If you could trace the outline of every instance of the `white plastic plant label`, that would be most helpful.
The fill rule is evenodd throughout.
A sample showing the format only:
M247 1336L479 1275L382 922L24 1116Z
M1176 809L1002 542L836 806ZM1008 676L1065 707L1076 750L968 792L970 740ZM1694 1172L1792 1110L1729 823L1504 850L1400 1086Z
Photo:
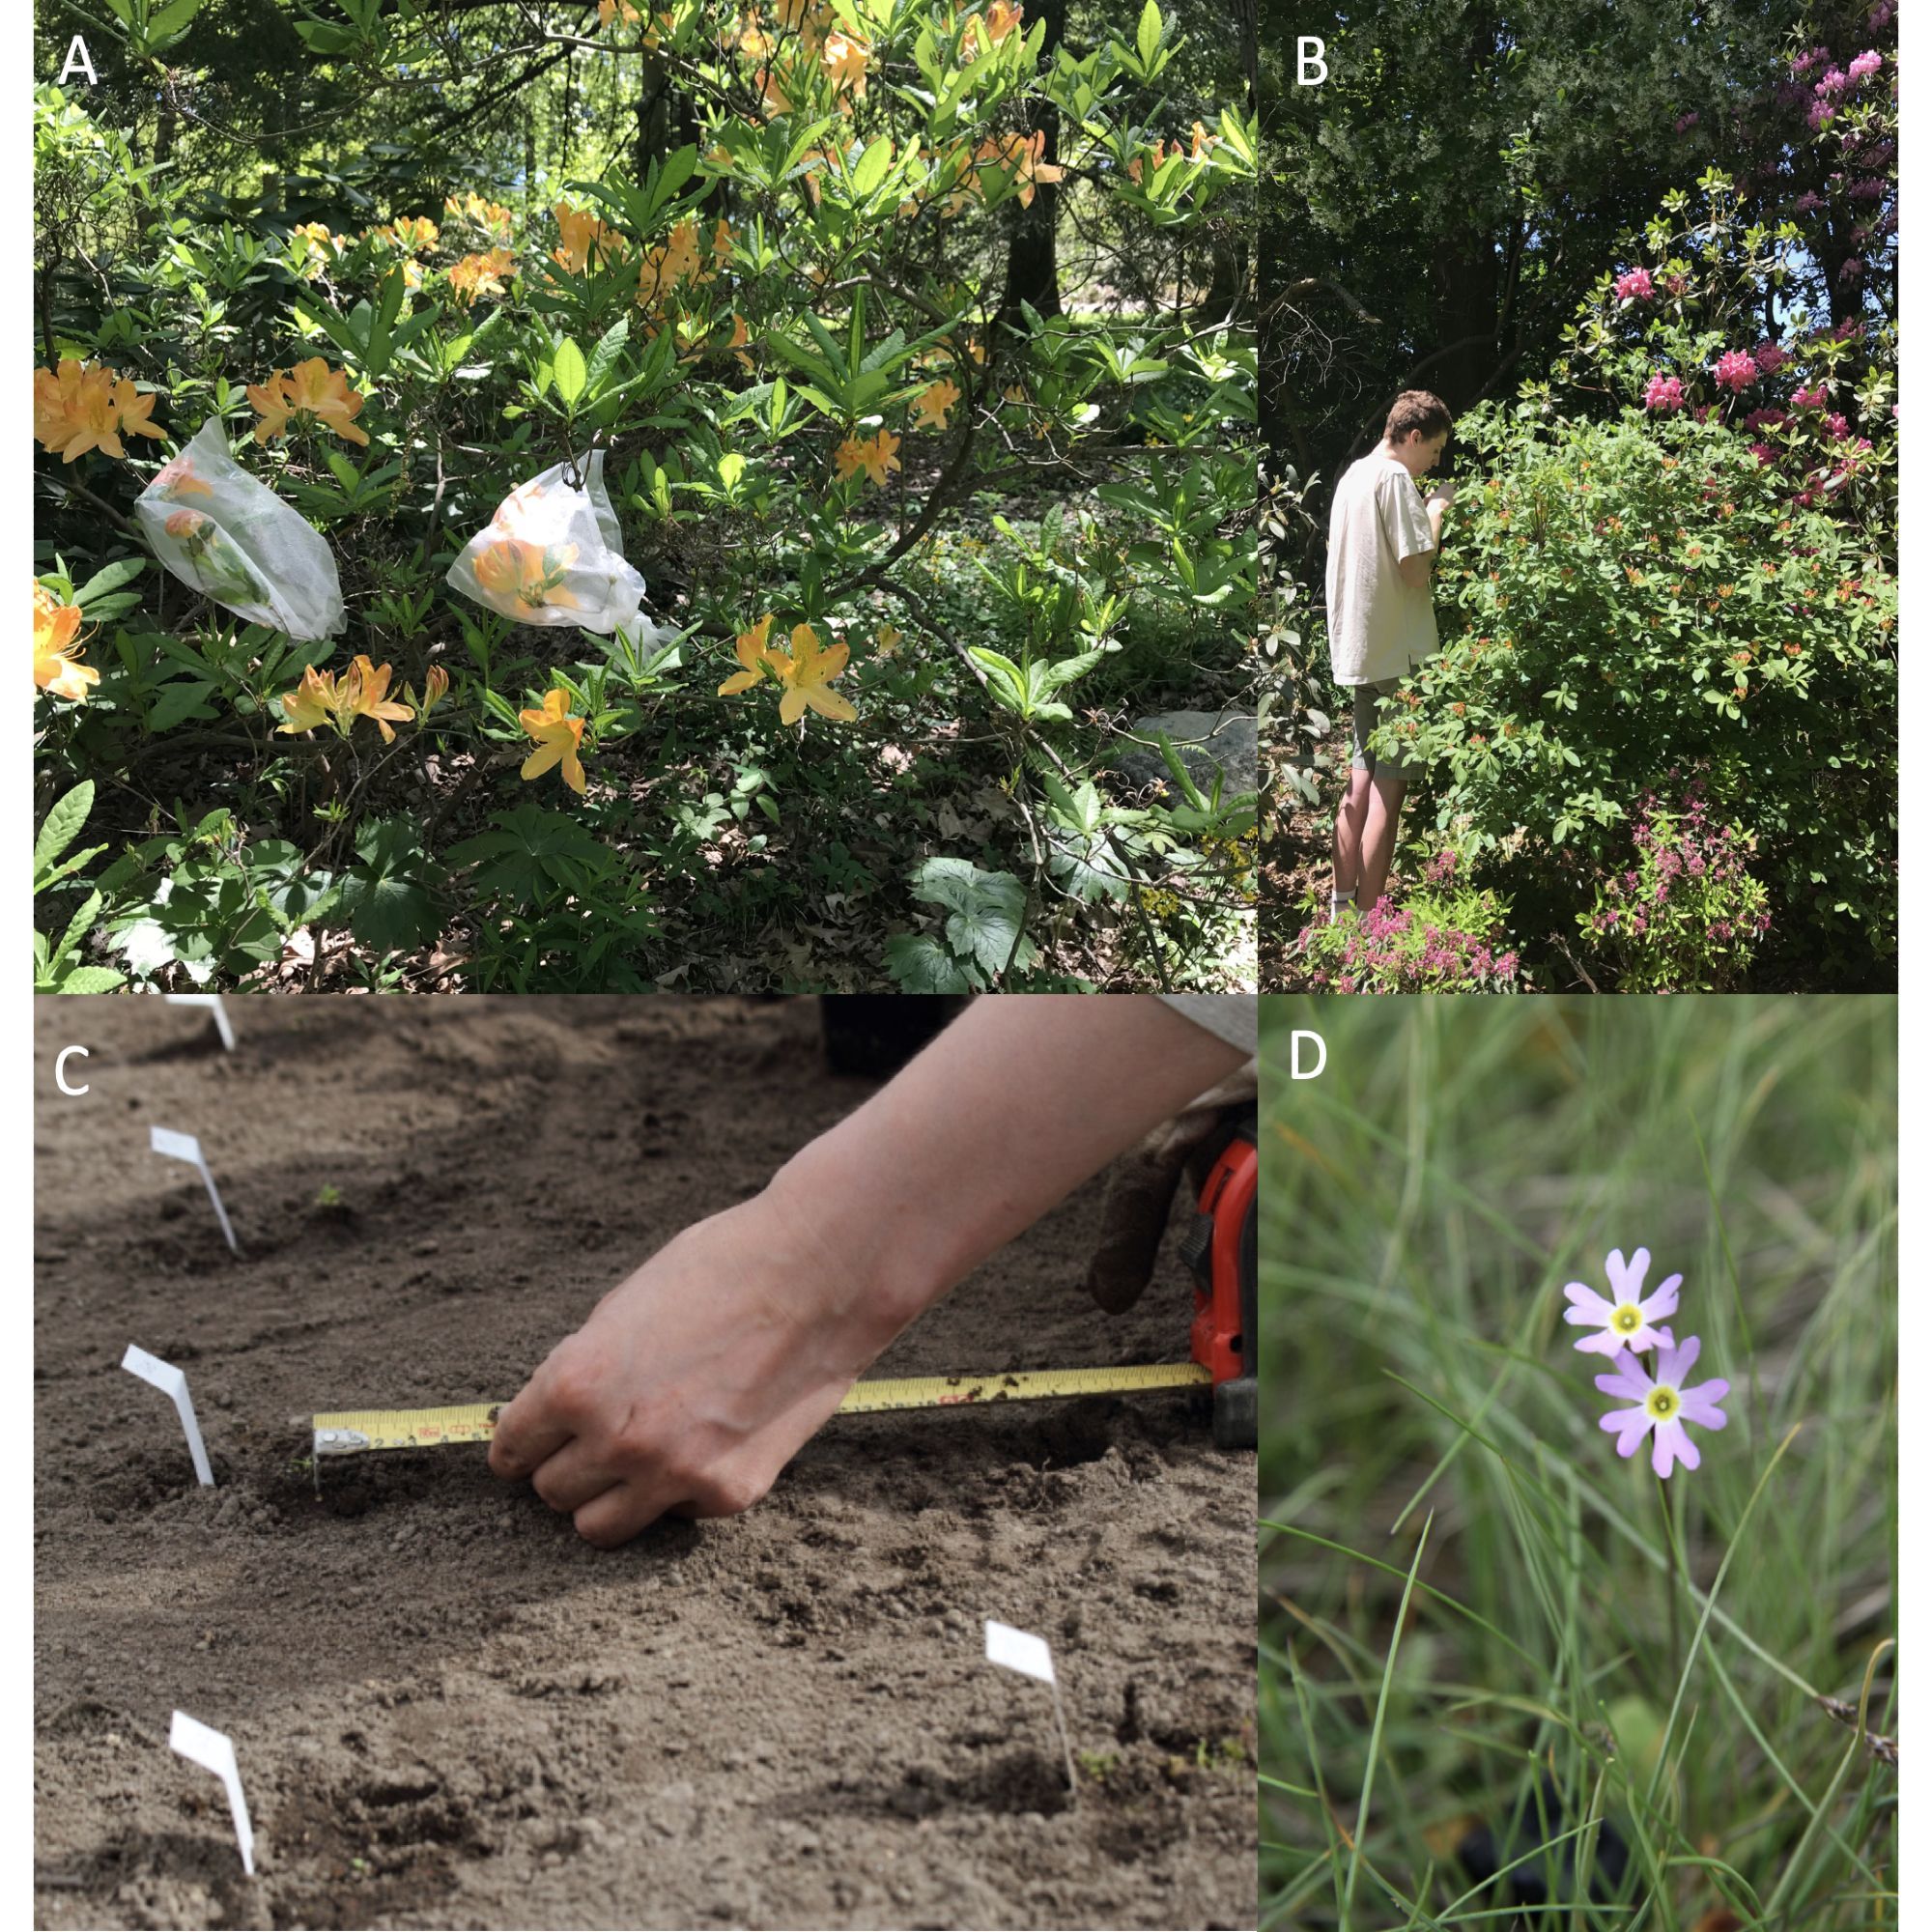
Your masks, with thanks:
M232 1738L206 1725L178 1709L171 1715L170 1748L218 1776L225 1786L238 1842L245 1873L254 1876L252 1826L239 1775L239 1768Z
M217 994L183 994L171 993L163 996L168 1004L203 1008L211 1012L226 1051L233 1051L236 1044L236 1036L222 996Z
M195 1167L201 1176L227 1243L233 1252L240 1254L239 1245L214 1181L196 1137L154 1125L151 1129L151 1150L164 1156L182 1160Z
M447 582L465 596L519 623L540 626L571 625L607 636L621 629L647 643L670 636L639 616L646 583L623 554L621 530L603 481L604 451L596 449L581 464L561 463L519 486L499 505L490 525L471 539L447 574Z
M1051 1685L1056 1683L1049 1644L1042 1637L989 1619L985 1626L985 1652L987 1661Z
M146 539L159 560L174 576L244 620L273 628L296 639L316 639L340 634L347 622L335 560L327 541L296 511L233 460L221 419L210 418L187 445L159 470L133 505Z
M1075 1790L1077 1785L1069 1734L1049 1646L1043 1637L991 1619L985 1622L985 1655L988 1662L1047 1684L1052 1693L1055 1719L1063 1745L1069 1791Z
M200 1486L213 1487L214 1481L184 1371L130 1344L124 1354L121 1367L168 1395L174 1404L183 1427Z

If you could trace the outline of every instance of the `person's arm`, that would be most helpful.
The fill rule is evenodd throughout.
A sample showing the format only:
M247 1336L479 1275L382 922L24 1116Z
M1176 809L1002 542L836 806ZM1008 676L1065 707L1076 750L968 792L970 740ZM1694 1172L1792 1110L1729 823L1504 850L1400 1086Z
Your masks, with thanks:
M531 1477L539 1494L595 1545L617 1546L663 1514L727 1515L754 1503L865 1369L926 1306L1128 1146L1244 1062L1243 1053L1153 997L1030 996L981 998L887 1086L786 1163L758 1196L683 1231L599 1303L582 1328L559 1344L499 1418L489 1460L499 1477Z
M1445 514L1455 496L1455 484L1446 482L1437 485L1425 499L1418 501L1414 484L1405 480L1397 486L1401 492L1396 522L1399 575L1410 589L1428 590L1434 567L1440 551Z

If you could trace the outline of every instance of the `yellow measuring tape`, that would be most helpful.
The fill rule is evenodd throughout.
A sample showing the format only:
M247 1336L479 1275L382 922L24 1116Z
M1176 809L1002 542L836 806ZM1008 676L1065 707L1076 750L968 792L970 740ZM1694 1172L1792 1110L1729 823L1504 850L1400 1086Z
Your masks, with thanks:
M1178 1363L858 1381L839 1405L839 1414L868 1413L1210 1385L1212 1374L1204 1365ZM502 1404L476 1404L413 1410L356 1410L318 1413L307 1419L318 1457L490 1441Z

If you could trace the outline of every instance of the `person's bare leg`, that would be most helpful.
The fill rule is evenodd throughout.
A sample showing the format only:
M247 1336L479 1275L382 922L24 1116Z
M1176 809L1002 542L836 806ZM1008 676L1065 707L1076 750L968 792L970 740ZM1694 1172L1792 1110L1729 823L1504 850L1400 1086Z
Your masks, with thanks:
M1372 778L1361 841L1360 867L1357 880L1356 902L1363 911L1372 909L1384 893L1395 847L1399 817L1406 787L1404 781L1379 769Z
M1331 916L1355 894L1360 871L1364 831L1371 798L1372 775L1364 769L1352 766L1334 827Z

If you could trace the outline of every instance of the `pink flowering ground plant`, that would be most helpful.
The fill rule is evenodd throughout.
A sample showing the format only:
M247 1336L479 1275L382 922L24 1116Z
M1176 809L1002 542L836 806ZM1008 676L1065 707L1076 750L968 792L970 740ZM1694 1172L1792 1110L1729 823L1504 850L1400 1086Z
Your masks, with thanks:
M1729 1382L1721 1378L1688 1385L1686 1379L1698 1359L1701 1344L1694 1335L1680 1345L1659 1348L1651 1371L1628 1349L1616 1354L1612 1373L1596 1377L1596 1388L1632 1406L1603 1414L1599 1427L1617 1435L1617 1453L1627 1460L1634 1455L1647 1435L1652 1443L1652 1467L1658 1478L1668 1478L1675 1463L1695 1471L1702 1457L1686 1425L1720 1431L1728 1421L1719 1404L1729 1394Z

